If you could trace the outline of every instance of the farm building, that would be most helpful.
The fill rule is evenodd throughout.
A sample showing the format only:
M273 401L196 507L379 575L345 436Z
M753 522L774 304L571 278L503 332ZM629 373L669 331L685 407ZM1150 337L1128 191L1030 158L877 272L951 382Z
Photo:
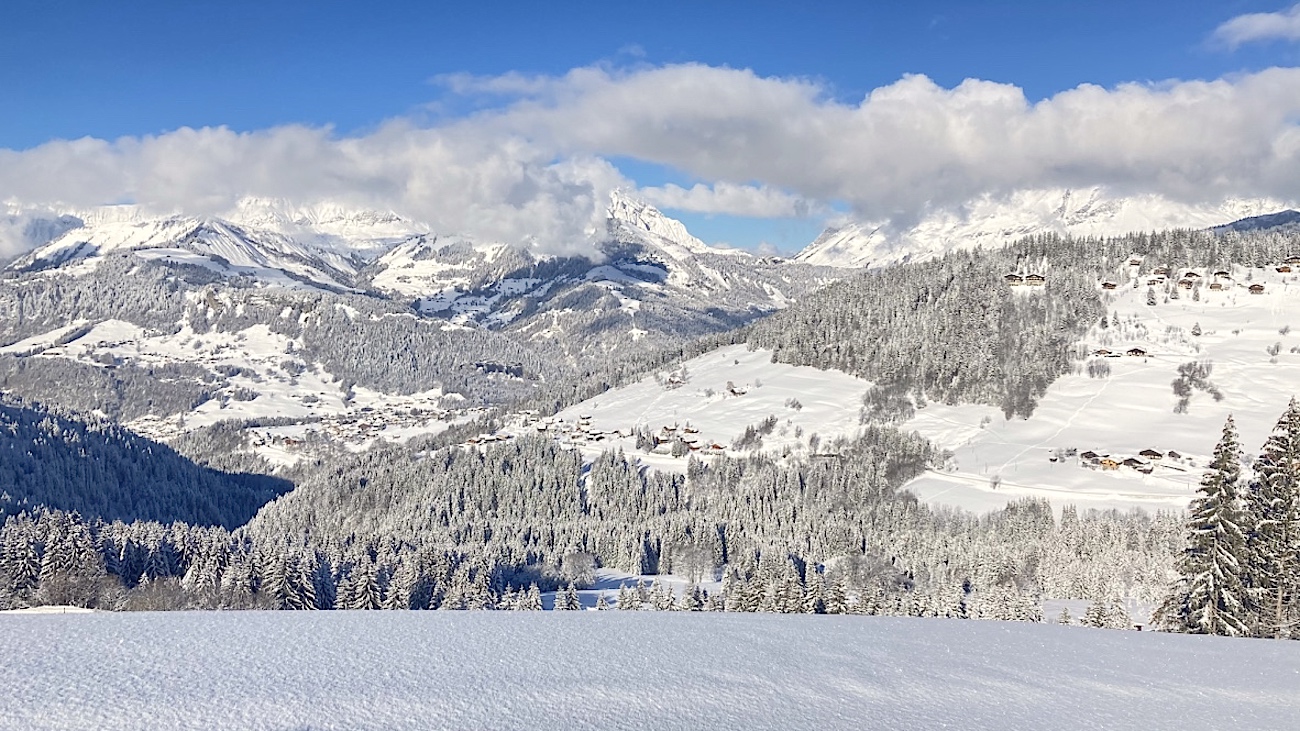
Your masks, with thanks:
M1004 281L1011 285L1015 286L1024 284L1024 277L1013 273L1005 275Z
M1252 294L1263 294L1265 290L1264 284L1252 284L1249 288L1249 292Z
M1135 347L1130 349L1126 351L1126 355L1132 357L1145 357L1148 353L1144 349Z
M1030 274L1025 276L1024 281L1025 284L1031 286L1041 286L1045 285L1046 277L1040 274Z

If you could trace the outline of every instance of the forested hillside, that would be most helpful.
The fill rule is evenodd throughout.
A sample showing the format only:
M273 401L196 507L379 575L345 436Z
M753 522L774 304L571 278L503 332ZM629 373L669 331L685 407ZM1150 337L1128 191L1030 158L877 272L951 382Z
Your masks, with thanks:
M1041 236L1025 239L1001 249L953 252L938 260L883 269L831 284L787 309L751 326L750 344L773 350L779 362L838 369L879 383L878 401L889 402L910 393L912 401L973 402L999 406L1007 416L1028 416L1048 386L1071 367L1078 339L1106 313L1100 283L1109 279L1121 286L1134 285L1127 262L1136 255L1144 273L1163 266L1176 271L1186 267L1213 268L1235 264L1255 267L1277 262L1299 248L1293 235L1270 232L1218 235L1210 232L1172 231L1102 239ZM1042 287L1011 287L1003 280L1007 274L1039 274L1047 280Z
M140 437L107 420L79 418L0 396L0 515L8 515L36 506L75 511L87 517L108 520L180 521L200 526L220 525L231 529L244 523L265 503L293 486L286 480L254 474L229 474L197 465L167 446Z

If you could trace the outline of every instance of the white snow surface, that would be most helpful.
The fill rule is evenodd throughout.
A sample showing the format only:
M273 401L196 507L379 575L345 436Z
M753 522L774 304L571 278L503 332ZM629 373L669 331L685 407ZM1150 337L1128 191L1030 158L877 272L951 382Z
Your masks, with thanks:
M1233 415L1245 453L1256 454L1293 396L1300 396L1300 277L1263 269L1233 268L1231 279L1213 277L1214 272L1200 269L1199 302L1186 290L1178 300L1164 301L1162 285L1155 306L1146 305L1150 274L1134 266L1129 273L1140 281L1136 289L1119 277L1121 287L1103 296L1109 312L1122 320L1120 327L1093 327L1080 346L1090 353L1103 349L1124 353L1135 347L1147 351L1147 356L1088 357L1111 367L1110 377L1091 378L1085 373L1064 375L1051 385L1030 418L1005 420L999 409L986 406L929 404L901 427L919 432L953 454L951 469L928 473L905 486L925 502L957 505L980 512L1001 507L1011 500L1028 496L1048 498L1057 508L1070 503L1081 508L1171 510L1183 509L1197 489L1227 417ZM1221 402L1202 390L1195 391L1186 413L1176 414L1172 382L1179 377L1178 366L1197 360L1214 365L1209 379L1222 392ZM1127 466L1112 470L1091 467L1077 456L1051 461L1056 449L1103 454L1121 462L1146 450L1178 453L1181 457L1146 460L1152 468L1148 475ZM1264 294L1249 294L1250 284L1264 284ZM1207 289L1214 280L1225 286L1221 292ZM1202 335L1190 334L1199 323Z
M553 423L542 423L546 432L594 454L621 446L627 455L659 469L684 471L688 460L665 453L648 454L635 450L635 438L629 436L637 426L658 432L667 426L697 442L703 454L715 451L744 456L731 449L732 442L746 430L774 414L779 422L773 432L762 439L764 450L807 455L809 437L816 432L824 443L837 436L851 435L857 431L861 398L871 383L840 372L771 362L771 352L733 344L685 362L685 383L669 388L669 381L680 369L664 369L657 382L654 375L559 411ZM796 398L801 409L786 404ZM725 449L711 450L714 443ZM736 392L727 389L729 381Z
M904 262L937 258L950 250L999 247L1024 236L1048 232L1081 236L1104 236L1177 228L1206 228L1291 207L1287 202L1259 199L1232 199L1210 204L1187 204L1152 195L1121 196L1098 186L1079 190L1059 189L1021 191L1005 198L987 196L974 200L960 210L939 210L910 225L856 221L828 229L794 258L799 261L820 265L846 267L881 267Z
M613 612L198 612L14 616L0 617L0 685L7 691L0 707L0 729L17 731L149 729L226 730L625 728L650 729L1037 729L1106 730L1289 729L1300 716L1300 644L994 622L880 617Z

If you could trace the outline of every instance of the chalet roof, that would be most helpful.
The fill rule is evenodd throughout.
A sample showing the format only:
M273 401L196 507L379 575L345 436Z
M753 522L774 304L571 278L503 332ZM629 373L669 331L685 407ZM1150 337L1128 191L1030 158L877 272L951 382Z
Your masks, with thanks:
M1250 293L1260 293L1264 292L1265 288L1263 284L1252 284L1249 288Z
M1126 351L1126 355L1133 356L1143 356L1147 355L1147 351L1143 349L1134 347Z
M1112 290L1116 289L1118 285L1116 283L1107 281L1102 283L1102 288L1108 290Z
M1161 452L1153 449L1145 449L1138 453L1140 456L1152 459L1160 459L1165 455Z

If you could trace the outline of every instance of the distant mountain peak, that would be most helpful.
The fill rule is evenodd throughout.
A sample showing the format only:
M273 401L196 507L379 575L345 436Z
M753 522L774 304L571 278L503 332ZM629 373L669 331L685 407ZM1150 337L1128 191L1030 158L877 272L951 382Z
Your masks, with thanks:
M1291 209L1243 218L1224 225L1216 226L1211 229L1217 233L1225 233L1231 231L1254 231L1276 229L1289 229L1300 228L1300 211Z
M847 221L827 230L796 256L797 260L812 264L843 267L878 267L941 256L951 250L999 247L1022 237L1045 233L1084 236L1113 236L1132 232L1188 228L1208 228L1224 221L1259 215L1285 206L1275 201L1255 199L1229 199L1213 204L1188 204L1153 195L1117 196L1101 186L1082 189L1023 190L1007 196L983 196L958 208L931 211L910 227L893 226L888 222Z

